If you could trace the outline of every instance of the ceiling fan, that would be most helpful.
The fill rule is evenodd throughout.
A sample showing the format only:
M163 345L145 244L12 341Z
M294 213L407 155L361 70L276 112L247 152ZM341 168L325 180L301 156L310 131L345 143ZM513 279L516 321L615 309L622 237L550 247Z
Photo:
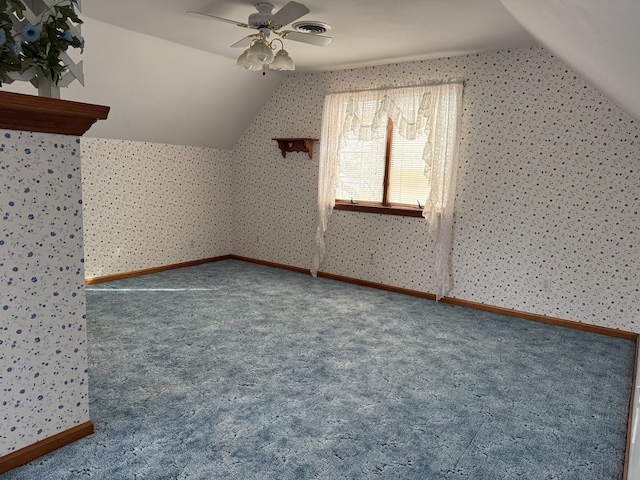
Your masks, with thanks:
M255 5L257 12L249 15L247 22L235 21L201 12L191 11L186 12L191 15L209 18L214 20L233 24L240 27L257 30L257 33L249 35L235 43L230 47L248 47L240 56L237 61L237 66L243 69L256 71L263 70L267 67L274 70L295 70L294 62L284 48L282 38L318 46L328 46L333 38L315 33L319 31L323 32L329 29L328 25L315 22L309 26L305 25L297 28L308 31L288 30L280 30L285 26L291 23L310 12L306 6L291 0L283 7L273 14L274 6L269 3L259 3ZM279 48L273 42L280 42L281 49L274 55L273 51ZM269 40L272 33L280 38Z

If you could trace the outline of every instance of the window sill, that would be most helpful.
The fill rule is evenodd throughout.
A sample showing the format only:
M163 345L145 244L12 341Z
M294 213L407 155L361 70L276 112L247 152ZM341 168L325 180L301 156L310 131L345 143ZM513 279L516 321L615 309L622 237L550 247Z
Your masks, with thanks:
M335 206L335 210L339 210L348 211L368 213L414 217L422 218L422 210L417 207L393 205L389 206L383 206L379 204L375 204L363 203L353 204L347 201L340 200L336 200Z

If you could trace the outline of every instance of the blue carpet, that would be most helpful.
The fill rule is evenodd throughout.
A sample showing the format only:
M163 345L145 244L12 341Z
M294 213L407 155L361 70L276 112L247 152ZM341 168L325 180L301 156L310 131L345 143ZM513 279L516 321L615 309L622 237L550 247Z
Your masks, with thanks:
M4 475L3 479L346 479L621 479L635 346L633 342L491 314L231 260L87 287L91 414L97 433Z

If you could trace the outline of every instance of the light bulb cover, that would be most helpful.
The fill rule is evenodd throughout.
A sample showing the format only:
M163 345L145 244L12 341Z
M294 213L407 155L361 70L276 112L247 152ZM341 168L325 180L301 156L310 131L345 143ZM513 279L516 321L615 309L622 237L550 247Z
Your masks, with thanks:
M245 70L258 71L262 69L262 65L251 63L247 57L248 53L248 48L239 56L236 63L237 67Z
M269 65L269 69L280 71L290 71L295 70L295 66L292 58L289 56L287 51L281 48L276 54L273 60Z
M269 64L273 61L274 57L273 52L268 42L264 39L257 39L253 44L247 51L247 58L250 63L255 64L262 65Z

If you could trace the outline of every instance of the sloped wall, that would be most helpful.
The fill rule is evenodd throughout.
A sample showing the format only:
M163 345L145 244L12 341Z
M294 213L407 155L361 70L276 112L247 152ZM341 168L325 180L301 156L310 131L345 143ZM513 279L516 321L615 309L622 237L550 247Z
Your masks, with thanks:
M637 20L640 16L640 4L634 0L619 0L615 2L604 0L594 0L587 2L567 2L555 0L541 0L534 2L526 0L499 0L513 16L536 40L538 44L548 49L580 74L592 85L599 89L633 117L636 121L640 120L640 97L637 86L640 82L640 58L637 54L637 48L640 43L640 32L637 27Z
M82 33L86 41L86 49L82 55L74 51L72 55L82 60L86 87L77 82L61 90L61 98L81 102L110 106L109 121L95 123L84 136L177 145L183 145L225 149L231 149L244 130L282 80L282 74L272 71L266 77L256 73L250 74L235 67L235 59L220 56L102 22L81 14L83 20ZM5 91L38 95L36 90L28 81L0 85L0 91ZM117 11L110 2L107 8Z
M290 76L276 92L235 147L234 156L234 254L308 268L315 228L318 160L294 153L282 158L272 137L319 137L324 93L455 77L466 79L456 202L457 209L452 260L455 287L450 296L483 303L631 331L640 331L636 321L640 310L639 261L634 250L640 230L638 191L640 186L638 126L625 113L542 48L535 48L446 58L339 71ZM327 235L327 256L321 267L323 271L421 291L433 291L433 250L424 220L347 212L333 212Z
M79 138L69 136L0 130L0 214L2 218L0 233L0 382L0 457L89 421L87 372L85 300L82 234L82 207Z
M213 149L117 140L82 138L82 175L86 277L103 276L229 254L232 249L232 223L230 202L232 193L231 176L231 152Z

